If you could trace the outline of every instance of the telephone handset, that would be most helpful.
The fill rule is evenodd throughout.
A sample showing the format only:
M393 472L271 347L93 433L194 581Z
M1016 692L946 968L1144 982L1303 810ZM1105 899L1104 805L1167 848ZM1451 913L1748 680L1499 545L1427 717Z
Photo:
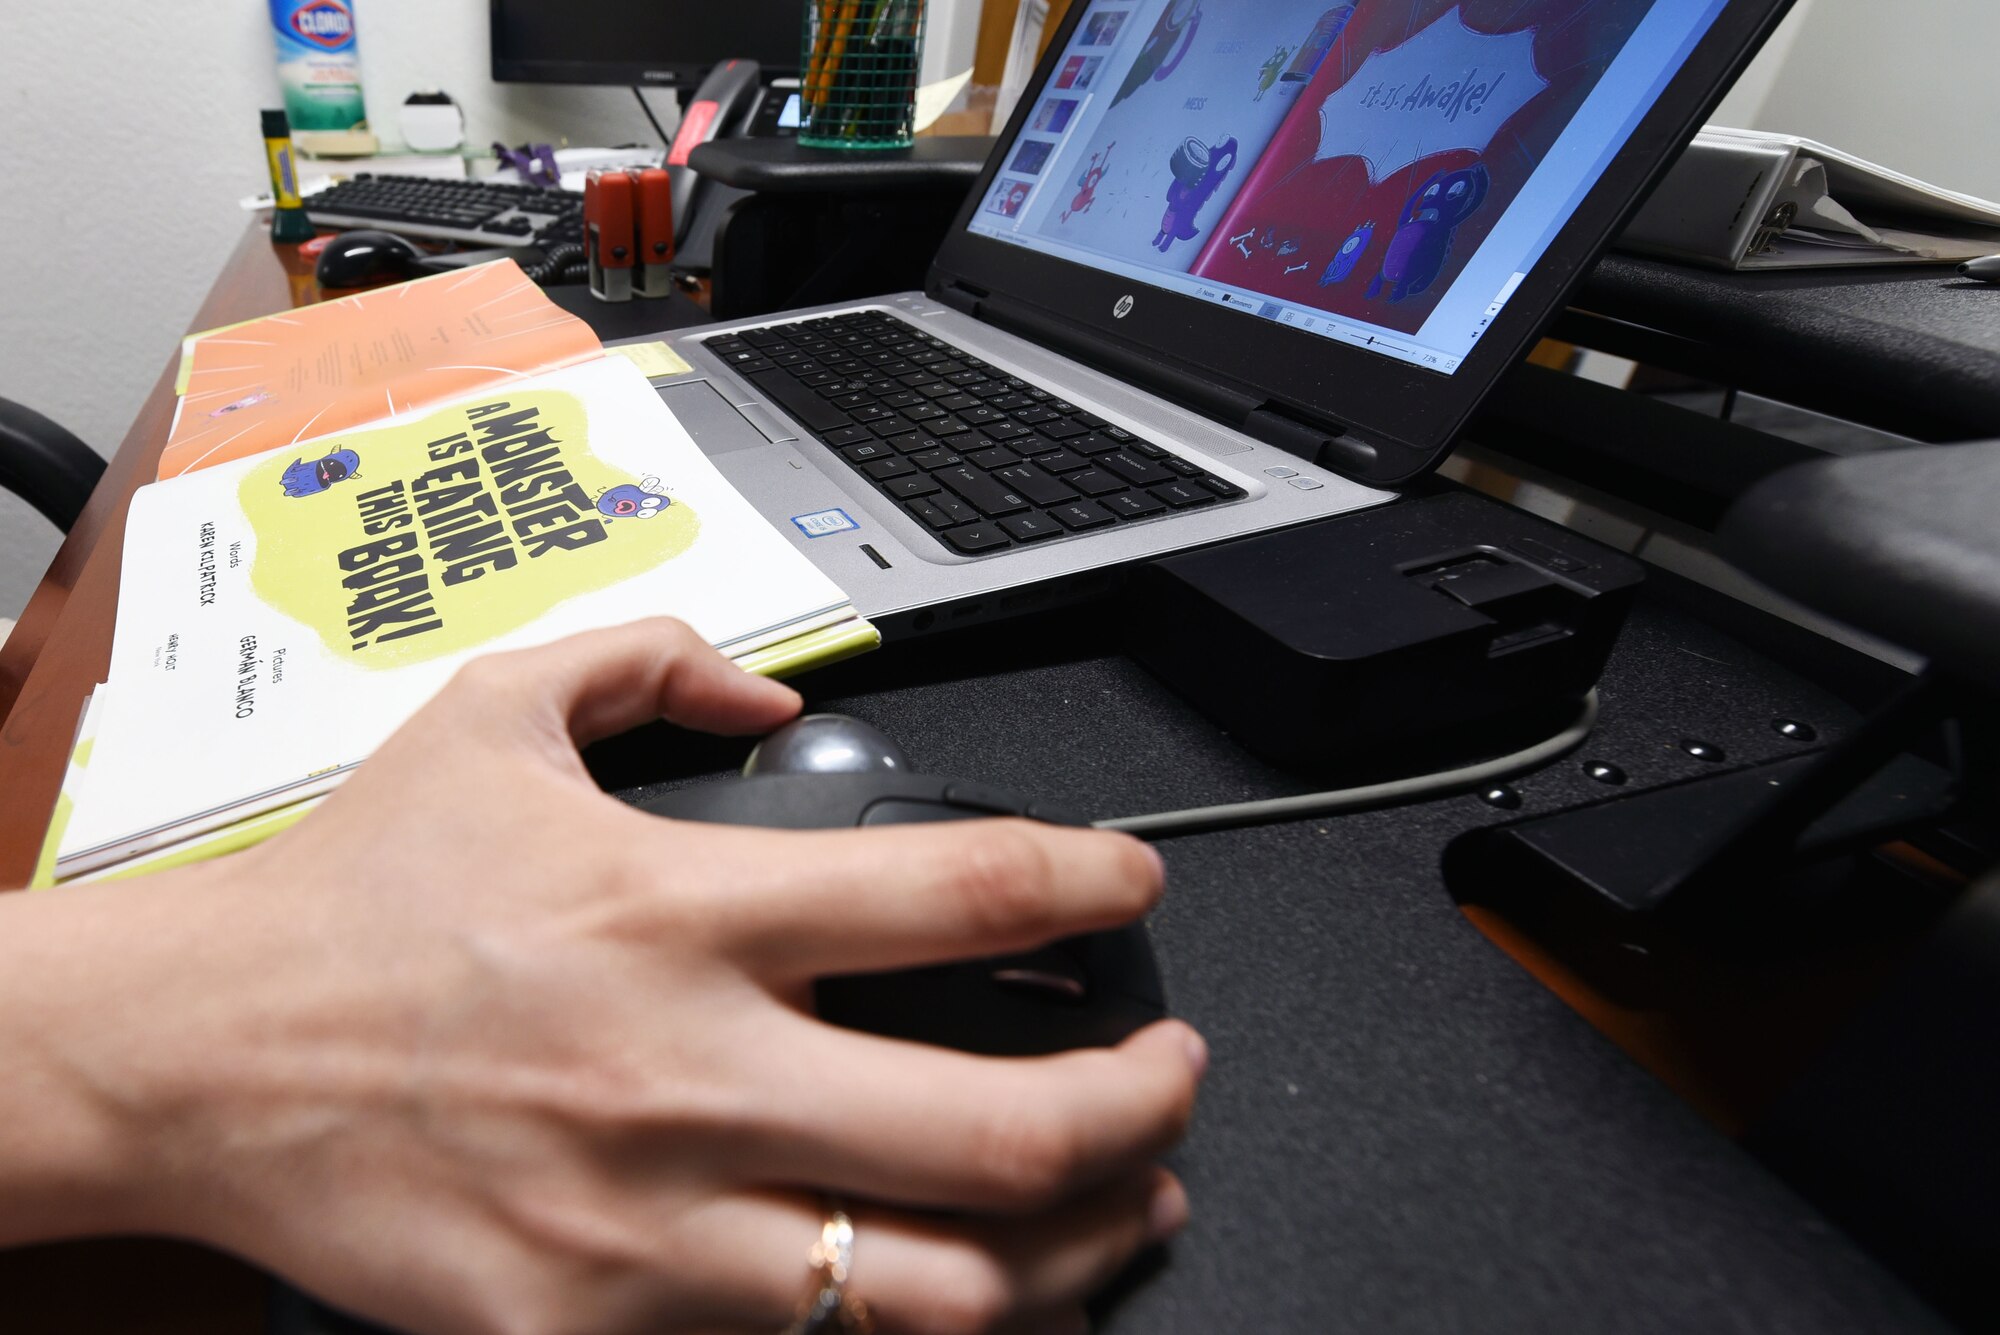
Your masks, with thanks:
M665 160L669 176L677 240L686 242L707 189L688 163L688 156L697 145L732 132L759 100L760 68L757 62L746 59L728 59L717 64L694 91Z

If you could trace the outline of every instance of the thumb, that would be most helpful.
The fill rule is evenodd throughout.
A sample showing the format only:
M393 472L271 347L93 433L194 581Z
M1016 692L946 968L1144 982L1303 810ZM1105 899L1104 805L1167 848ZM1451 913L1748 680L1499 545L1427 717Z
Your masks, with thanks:
M688 728L733 736L768 731L798 714L802 701L792 688L741 669L676 619L653 618L583 633L541 647L493 656L480 662L479 674L508 698L511 718L567 733L578 746L662 718Z

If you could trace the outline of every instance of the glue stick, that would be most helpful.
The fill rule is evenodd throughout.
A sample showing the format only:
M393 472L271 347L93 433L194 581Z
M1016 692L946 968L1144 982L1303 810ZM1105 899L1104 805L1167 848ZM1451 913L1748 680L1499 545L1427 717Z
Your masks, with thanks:
M271 234L274 241L301 241L312 238L315 230L302 205L288 122L285 111L268 109L262 112L262 128L271 180L274 205Z

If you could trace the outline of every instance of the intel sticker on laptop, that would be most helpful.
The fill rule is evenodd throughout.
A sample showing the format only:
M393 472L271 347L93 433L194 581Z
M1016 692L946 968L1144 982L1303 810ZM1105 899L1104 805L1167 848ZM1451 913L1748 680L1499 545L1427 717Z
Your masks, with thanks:
M792 517L791 522L809 538L819 538L858 530L859 524L843 510L838 508Z

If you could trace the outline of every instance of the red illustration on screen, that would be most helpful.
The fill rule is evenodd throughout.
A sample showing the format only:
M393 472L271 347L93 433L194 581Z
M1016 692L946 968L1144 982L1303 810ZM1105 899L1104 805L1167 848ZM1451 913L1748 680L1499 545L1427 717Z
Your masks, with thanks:
M1258 84L1311 72L1299 100L1204 243L1190 273L1414 334L1519 193L1652 5L1648 0L1362 0L1329 12L1312 39L1296 52L1273 51Z
M1062 222L1067 223L1071 217L1089 211L1096 201L1096 191L1108 168L1111 150L1116 147L1114 141L1099 154L1093 154L1085 170L1079 177L1078 189L1069 206L1059 217Z

